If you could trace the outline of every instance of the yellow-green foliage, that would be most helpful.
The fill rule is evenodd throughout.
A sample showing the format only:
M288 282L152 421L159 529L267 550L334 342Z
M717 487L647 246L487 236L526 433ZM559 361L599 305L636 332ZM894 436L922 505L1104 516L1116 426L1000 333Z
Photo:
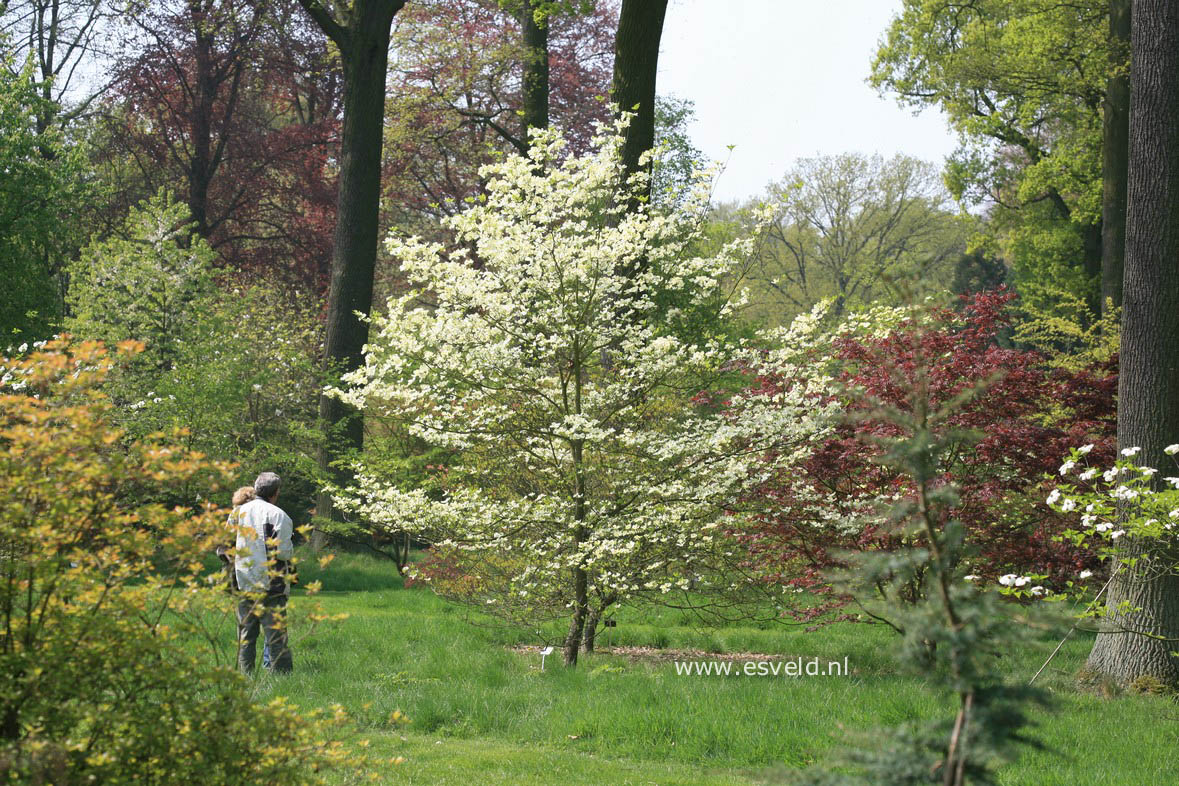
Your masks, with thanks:
M111 425L113 406L99 388L110 369L142 348L129 341L112 358L99 343L54 341L21 358L0 358L0 783L141 783L145 784L314 783L325 766L345 760L349 754L326 735L327 725L280 702L254 704L241 677L226 667L215 666L193 642L202 610L227 601L208 581L201 560L225 533L225 512L196 502L170 508L146 501L185 484L215 492L230 468L178 447L162 434L133 442Z
M1045 290L1026 295L1020 301L1021 320L1015 327L1013 338L1017 341L1035 348L1046 356L1051 364L1072 371L1079 371L1106 363L1118 352L1120 339L1120 309L1107 305L1105 316L1097 317L1082 298L1060 290Z

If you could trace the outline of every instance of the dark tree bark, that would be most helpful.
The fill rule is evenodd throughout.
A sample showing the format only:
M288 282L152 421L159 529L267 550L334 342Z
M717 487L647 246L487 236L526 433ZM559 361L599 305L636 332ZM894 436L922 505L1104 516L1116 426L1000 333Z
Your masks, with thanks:
M584 627L582 648L585 653L590 654L595 651L596 635L597 627L600 621L602 611L600 607L595 606L590 608Z
M333 371L348 372L363 365L363 347L368 337L368 326L355 313L368 314L371 310L378 236L381 161L387 63L391 22L406 0L354 0L338 20L320 0L299 0L301 5L338 48L344 74L344 113L341 137L337 213L328 296L325 344L325 359ZM335 462L363 446L363 423L359 414L336 399L325 396L320 399L320 416L327 430L327 439L319 458L321 470L340 483L349 476ZM320 494L317 508L320 516L338 518L329 494Z
M627 130L622 154L627 175L640 172L639 158L654 146L655 130L654 116L659 48L667 7L667 0L623 0L616 37L612 97L621 112L634 112L635 116ZM634 208L643 195L639 194L630 208Z
M547 16L537 21L533 0L525 0L520 19L523 36L524 59L523 66L523 118L524 126L522 139L527 145L529 129L543 129L549 126L549 100L550 88L548 36L549 28Z
M1129 68L1129 52L1131 29L1131 0L1110 0L1109 39L1111 72L1107 84L1103 118L1103 164L1101 313L1105 315L1108 301L1116 307L1121 306L1126 235L1126 202L1129 130L1130 85Z
M101 0L0 0L0 48L15 56L17 64L31 57L39 79L38 89L45 103L34 111L37 133L42 135L54 124L65 127L89 109L92 103L107 90L112 71L103 57L110 53L107 42L111 37L111 19L120 12L118 4L109 4Z
M581 645L585 624L588 614L588 575L586 570L579 566L572 569L572 574L574 585L574 595L573 614L570 621L570 628L563 645L563 662L566 667L576 666ZM580 532L577 545L584 541L585 532Z
M193 149L189 170L188 206L196 232L202 238L209 238L208 203L209 186L214 174L212 120L217 89L217 85L213 70L212 54L214 45L212 26L207 24L206 11L199 2L189 2L189 13L195 40L194 55L194 82L192 134ZM231 99L235 104L236 90L240 80L241 61L229 86L235 95Z
M160 6L161 14L139 17L134 23L153 45L163 66L155 77L137 74L151 85L153 99L165 99L170 119L177 119L184 126L181 138L168 143L173 159L183 162L187 184L187 203L197 234L208 240L224 217L210 214L210 191L222 167L233 132L244 82L256 52L268 10L266 3L222 3L211 0L185 0L174 7ZM169 103L167 83L173 79L181 88ZM128 65L130 69L141 71L138 61ZM133 78L124 72L124 81Z
M597 630L603 614L616 600L616 595L610 594L605 596L599 595L598 602L590 608L584 627L583 638L583 651L592 654L595 650Z
M1082 251L1082 265L1086 274L1094 283L1089 296L1089 304L1095 314L1101 313L1101 285L1103 269L1103 225L1100 219L1095 223L1081 227Z
M1137 446L1143 449L1137 460L1144 465L1162 468L1170 465L1163 446L1179 440L1179 176L1179 4L1171 0L1134 0L1132 18L1131 116L1124 289L1118 419L1118 446ZM1179 648L1179 549L1142 541L1127 542L1122 556L1139 558L1133 566L1122 566L1110 586L1105 630L1099 633L1089 659L1089 667L1126 685L1144 676L1179 686L1179 659L1170 653ZM1136 611L1122 614L1116 610L1125 601Z
M588 573L583 562L571 568L574 593L573 613L568 633L563 646L563 660L566 667L576 666L588 610ZM587 509L585 500L586 488L584 469L584 445L582 440L574 439L570 444L574 468L575 486L574 519L577 523L574 532L573 552L577 552L588 539L589 533L586 525ZM581 373L580 361L574 361L576 410L580 413L581 389L580 383Z

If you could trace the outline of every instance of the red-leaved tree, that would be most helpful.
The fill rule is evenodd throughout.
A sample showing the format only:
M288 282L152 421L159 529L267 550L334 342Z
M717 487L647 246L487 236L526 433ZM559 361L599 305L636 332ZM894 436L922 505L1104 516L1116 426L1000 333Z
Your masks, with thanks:
M1115 430L1116 357L1108 364L1078 372L1051 367L1038 352L1009 346L1002 338L1010 323L1008 307L1017 295L1003 288L962 298L961 310L937 309L926 318L904 321L882 337L842 336L835 339L838 388L844 391L846 417L800 468L763 485L759 499L749 501L761 510L753 527L735 533L749 551L750 565L769 581L807 592L808 600L790 613L800 619L817 619L853 599L835 592L827 578L846 565L846 552L897 549L906 536L888 524L887 506L912 494L908 479L879 461L882 451L874 439L895 436L897 427L872 416L882 407L905 411L910 404L900 380L911 380L923 369L932 405L962 401L940 430L972 432L938 469L942 483L956 486L960 501L945 514L962 522L973 554L968 571L986 581L1006 572L1046 574L1043 584L1061 586L1081 570L1099 568L1095 555L1056 538L1071 522L1047 508L1045 476L1054 474L1070 447L1092 443L1095 461L1111 463L1116 453ZM762 377L755 390L770 395L792 381Z
M218 253L218 262L225 270L268 282L281 281L319 292L325 284L335 217L334 144L338 131L340 104L339 72L327 47L290 0L262 4L231 0L167 0L144 6L125 19L122 53L115 63L113 87L105 103L104 143L99 150L116 182L112 210L117 213L161 188L171 189L187 203L197 231Z
M484 188L477 169L506 153L528 150L523 105L523 72L527 57L515 5L501 0L425 0L407 7L397 20L390 63L390 110L387 116L384 191L392 214L387 224L428 233L434 220L460 211L468 198L476 198ZM556 4L547 18L549 71L549 122L563 131L573 155L586 151L596 122L610 119L608 102L618 10L617 0L598 0L592 3Z

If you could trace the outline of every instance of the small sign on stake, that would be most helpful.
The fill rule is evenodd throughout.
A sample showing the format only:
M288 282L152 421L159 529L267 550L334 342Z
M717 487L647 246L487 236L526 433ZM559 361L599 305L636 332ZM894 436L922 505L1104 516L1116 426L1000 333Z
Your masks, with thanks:
M541 650L542 660L541 668L543 672L545 669L545 659L548 655L552 653L554 648L551 646L547 646Z

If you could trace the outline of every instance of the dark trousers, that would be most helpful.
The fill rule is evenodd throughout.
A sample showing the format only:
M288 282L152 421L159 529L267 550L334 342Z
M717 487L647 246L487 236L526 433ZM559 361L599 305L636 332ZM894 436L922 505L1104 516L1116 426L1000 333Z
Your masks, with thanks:
M265 631L265 641L271 656L269 667L273 672L290 673L293 665L285 623L287 599L286 595L268 595L262 599L244 598L240 600L237 609L238 631L238 664L243 673L250 674L254 671L256 656L256 645L260 631Z

